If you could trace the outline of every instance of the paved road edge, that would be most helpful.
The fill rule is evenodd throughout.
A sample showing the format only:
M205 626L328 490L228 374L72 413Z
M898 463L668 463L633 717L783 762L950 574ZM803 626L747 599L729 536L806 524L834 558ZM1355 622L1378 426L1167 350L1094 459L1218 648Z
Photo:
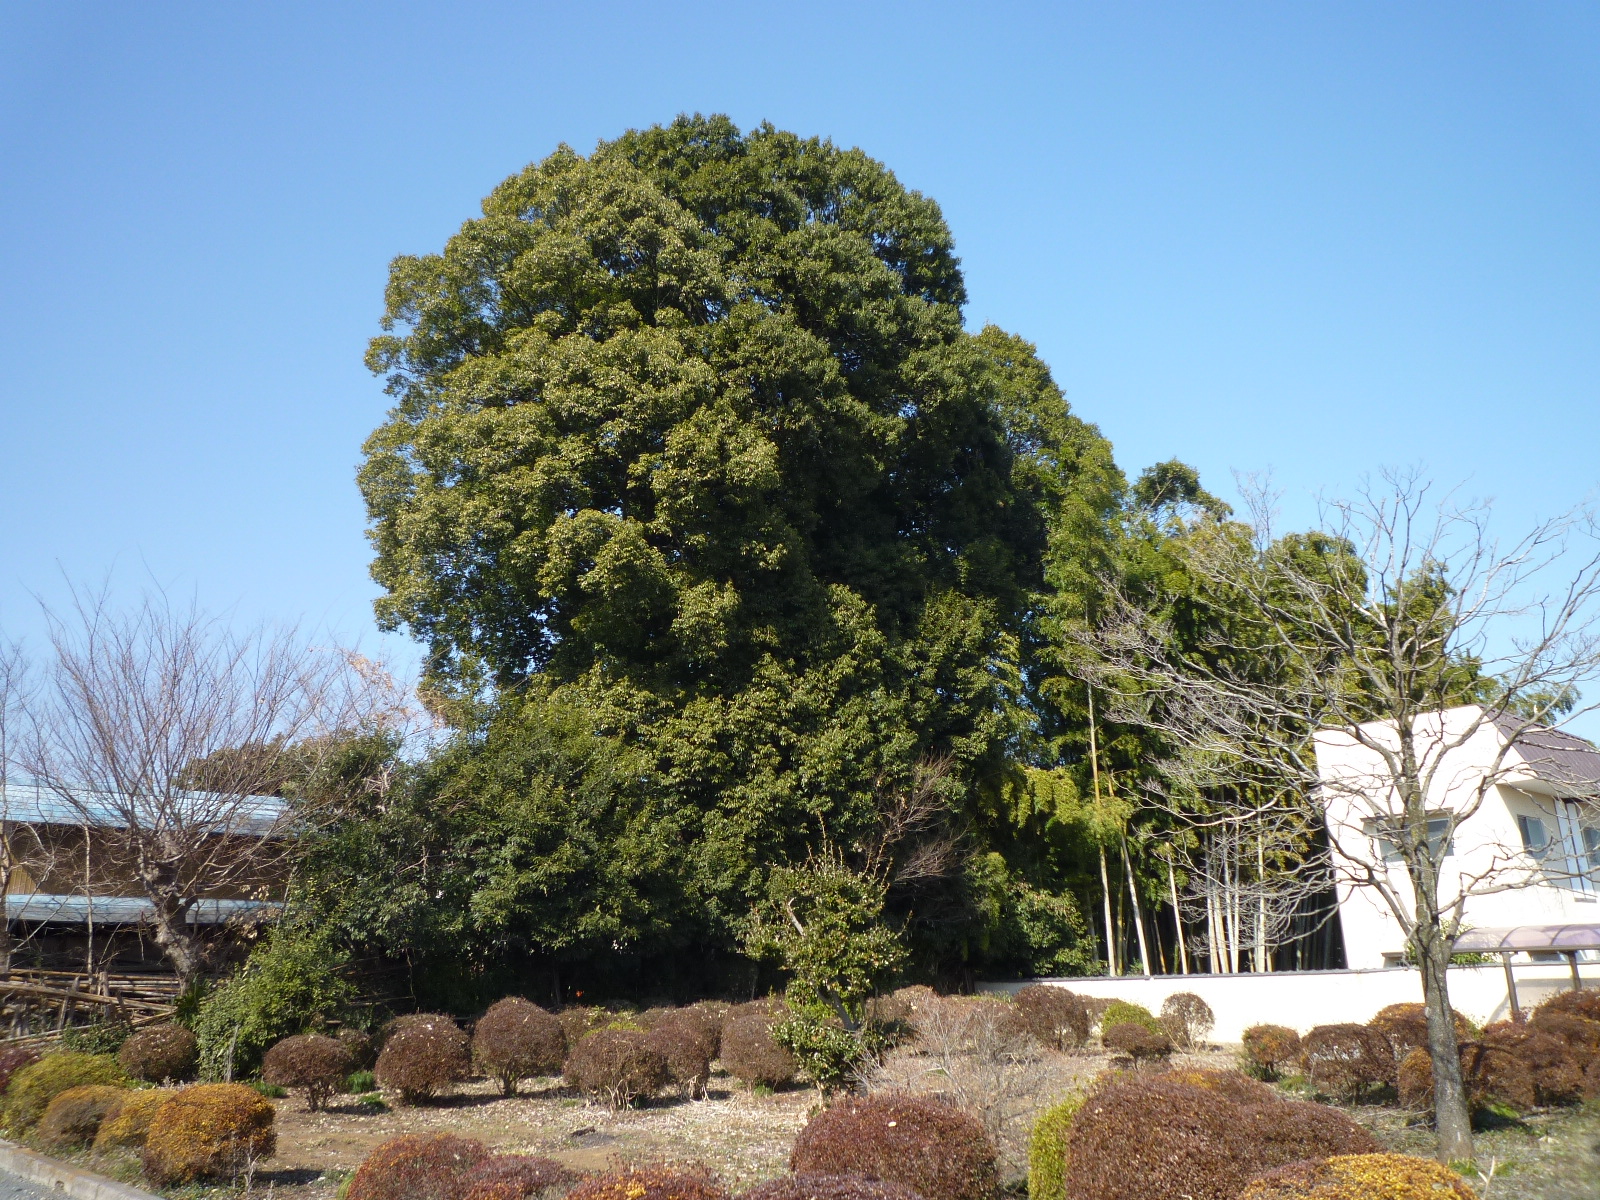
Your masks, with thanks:
M0 1138L0 1169L36 1184L78 1200L161 1200L154 1194L84 1170Z

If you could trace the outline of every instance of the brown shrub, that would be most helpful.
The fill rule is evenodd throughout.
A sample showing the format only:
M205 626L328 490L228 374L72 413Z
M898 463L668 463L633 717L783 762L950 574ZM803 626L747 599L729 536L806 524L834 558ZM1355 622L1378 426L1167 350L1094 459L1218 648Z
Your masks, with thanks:
M371 1070L375 1063L378 1053L377 1040L372 1036L358 1029L347 1027L338 1030L336 1038L350 1053L352 1061L352 1069L362 1071Z
M267 1084L305 1092L309 1111L315 1112L322 1108L329 1096L339 1091L353 1067L353 1059L347 1047L337 1039L317 1034L304 1034L283 1039L272 1046L262 1059L262 1078Z
M774 1015L771 1010L751 1010L747 1005L730 1010L722 1029L720 1056L723 1064L730 1073L748 1086L764 1086L776 1089L794 1081L799 1066L793 1056L773 1039L770 1032Z
M1279 1093L1270 1087L1238 1071L1194 1068L1169 1070L1160 1078L1218 1093L1234 1104L1255 1105L1270 1103L1280 1099Z
M615 1110L627 1107L639 1099L653 1094L669 1082L670 1075L666 1058L649 1043L647 1034L633 1030L603 1029L588 1035L573 1048L564 1067L564 1080L591 1101L602 1100Z
M1542 1013L1562 1013L1582 1017L1589 1020L1600 1021L1600 988L1590 987L1559 992L1543 1001L1535 1011L1535 1015Z
M458 1177L452 1200L550 1200L565 1195L580 1178L578 1174L549 1158L525 1155L493 1155L477 1162Z
M15 1073L37 1061L40 1057L39 1051L27 1046L15 1046L0 1049L0 1096L5 1093Z
M1478 1194L1457 1173L1434 1161L1415 1157L1385 1153L1340 1156L1291 1164L1255 1178L1240 1195L1239 1200L1383 1200L1476 1200Z
M741 1194L738 1200L923 1200L915 1192L901 1184L852 1175L829 1175L809 1174L787 1176L762 1183Z
M1089 1014L1082 999L1064 988L1039 983L1022 988L1014 997L1017 1013L1023 1028L1040 1044L1055 1050L1070 1051L1081 1049L1088 1040L1090 1025Z
M1202 1048L1215 1025L1215 1016L1207 1003L1199 996L1192 993L1180 992L1167 997L1162 1006L1160 1018L1164 1029L1176 1047L1188 1051Z
M51 1149L76 1149L93 1142L104 1119L120 1102L127 1089L109 1085L87 1085L71 1088L58 1094L50 1101L37 1128L38 1137Z
M1559 1010L1542 1009L1535 1012L1527 1024L1531 1031L1548 1034L1564 1041L1585 1065L1596 1053L1600 1053L1600 1022L1572 1013Z
M1140 1024L1130 1022L1114 1026L1103 1035L1103 1045L1110 1052L1127 1056L1137 1066L1158 1060L1166 1060L1173 1052L1173 1043L1166 1033L1153 1031Z
M708 1172L677 1169L659 1166L642 1166L613 1172L583 1181L568 1194L568 1200L728 1200L728 1194Z
M117 1054L119 1065L133 1078L157 1084L185 1079L191 1076L198 1062L198 1043L194 1034L184 1027L175 1024L150 1027L136 1032L124 1041Z
M398 1092L405 1103L419 1103L467 1076L470 1069L469 1040L450 1017L434 1014L421 1014L411 1018L394 1030L384 1042L374 1072L378 1084Z
M503 1095L514 1096L520 1079L560 1074L567 1051L566 1037L560 1022L553 1014L521 997L507 997L493 1004L477 1023L472 1040L472 1055L481 1069L500 1081Z
M1315 1027L1301 1041L1301 1058L1311 1083L1321 1092L1349 1101L1357 1100L1370 1086L1394 1082L1396 1067L1389 1041L1376 1030L1359 1024L1335 1024Z
M1097 997L1085 995L1080 997L1083 1001L1085 1007L1089 1014L1091 1025L1091 1031L1100 1028L1102 1019L1113 1002L1111 998Z
M446 1134L400 1136L381 1143L364 1160L351 1179L345 1200L454 1200L462 1175L485 1159L489 1153L482 1143Z
M1550 1033L1534 1029L1531 1025L1500 1022L1485 1030L1482 1040L1484 1045L1506 1051L1516 1058L1531 1079L1538 1102L1547 1105L1572 1103L1582 1098L1584 1087L1584 1064L1568 1043Z
M979 1120L934 1098L902 1094L884 1093L844 1101L815 1114L797 1137L789 1165L797 1175L856 1175L901 1184L927 1200L988 1200L998 1191L996 1148Z
M1589 1064L1585 1071L1582 1088L1582 1095L1585 1101L1592 1101L1600 1098L1600 1055L1597 1055Z
M1126 1075L1109 1080L1091 1093L1073 1121L1068 1136L1066 1194L1078 1200L1232 1200L1251 1177L1266 1170L1308 1157L1376 1151L1372 1136L1339 1111L1320 1105L1278 1099L1261 1104L1236 1104L1218 1090L1192 1086L1166 1076Z
M1420 1047L1427 1050L1429 1043L1426 1019L1426 1006L1420 1003L1400 1003L1384 1007L1368 1022L1368 1026L1383 1035L1389 1043L1396 1062L1402 1060L1413 1050ZM1458 1042L1470 1040L1473 1034L1471 1024L1460 1014L1452 1010L1452 1018Z
M666 1062L671 1081L689 1098L703 1097L710 1077L712 1062L716 1055L719 1041L717 1030L707 1016L692 1009L679 1009L662 1016L646 1035L647 1044L660 1053Z
M1283 1066L1298 1061L1301 1050L1300 1036L1291 1028L1270 1023L1248 1027L1241 1036L1246 1059L1268 1079L1278 1078Z
M154 1115L171 1093L157 1089L123 1090L100 1124L94 1143L95 1153L101 1153L116 1148L143 1146Z
M595 1006L569 1005L561 1009L556 1015L562 1029L569 1048L577 1045L585 1036L604 1025L610 1019L610 1015L605 1009Z
M257 1091L242 1084L196 1084L171 1093L153 1117L144 1146L144 1172L151 1181L164 1186L211 1178L224 1179L236 1176L257 1160L270 1156L275 1149L274 1108Z

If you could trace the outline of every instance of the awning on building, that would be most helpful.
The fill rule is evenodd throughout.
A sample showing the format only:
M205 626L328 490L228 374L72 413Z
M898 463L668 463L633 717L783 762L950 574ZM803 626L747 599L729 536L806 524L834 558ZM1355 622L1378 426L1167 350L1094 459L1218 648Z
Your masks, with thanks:
M112 925L137 924L153 915L154 909L148 900L135 897L89 897L81 895L32 893L4 896L6 915L9 919L40 923L87 924L91 918L97 923ZM187 915L188 923L198 925L215 925L254 915L267 915L280 907L277 903L250 900L204 899L196 902Z
M1506 953L1520 951L1547 951L1570 952L1600 948L1600 924L1557 924L1553 925L1532 925L1493 929L1471 930L1459 936L1453 945L1456 952Z

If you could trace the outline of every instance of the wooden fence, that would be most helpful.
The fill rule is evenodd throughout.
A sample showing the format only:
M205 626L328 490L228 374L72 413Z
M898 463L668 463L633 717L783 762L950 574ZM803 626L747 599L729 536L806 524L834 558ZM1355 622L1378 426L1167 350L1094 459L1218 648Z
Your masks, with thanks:
M99 1020L120 1020L137 1027L171 1020L181 985L176 976L160 974L81 973L40 970L15 970L0 974L0 1029L7 1030L4 1040L8 1045L41 1045L58 1040L68 1026Z

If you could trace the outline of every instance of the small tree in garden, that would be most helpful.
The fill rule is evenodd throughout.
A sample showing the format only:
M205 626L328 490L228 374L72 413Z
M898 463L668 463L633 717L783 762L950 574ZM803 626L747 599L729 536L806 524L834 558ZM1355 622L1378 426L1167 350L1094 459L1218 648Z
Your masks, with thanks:
M1447 965L1470 898L1527 884L1531 876L1513 853L1444 887L1445 862L1457 826L1473 818L1529 740L1575 716L1577 688L1600 675L1600 530L1592 513L1581 510L1544 523L1507 546L1490 536L1487 508L1431 499L1429 486L1414 475L1392 474L1351 501L1326 504L1321 531L1273 540L1269 497L1255 496L1256 529L1217 522L1185 539L1180 559L1198 594L1210 595L1229 615L1209 628L1176 630L1183 617L1108 579L1103 619L1079 637L1095 662L1096 683L1115 696L1113 716L1155 733L1179 750L1165 771L1172 787L1207 798L1214 823L1225 826L1272 819L1313 799L1346 801L1363 814L1361 830L1331 830L1334 866L1346 883L1376 893L1392 915L1423 978L1440 1158L1472 1159L1470 1116L1450 1008ZM1490 729L1499 747L1468 795L1442 811L1431 807L1452 770L1451 753ZM1319 738L1356 746L1375 763L1370 778L1325 778L1316 761ZM1391 847L1400 872L1371 851L1374 835ZM1437 714L1470 703L1468 718L1449 725Z

